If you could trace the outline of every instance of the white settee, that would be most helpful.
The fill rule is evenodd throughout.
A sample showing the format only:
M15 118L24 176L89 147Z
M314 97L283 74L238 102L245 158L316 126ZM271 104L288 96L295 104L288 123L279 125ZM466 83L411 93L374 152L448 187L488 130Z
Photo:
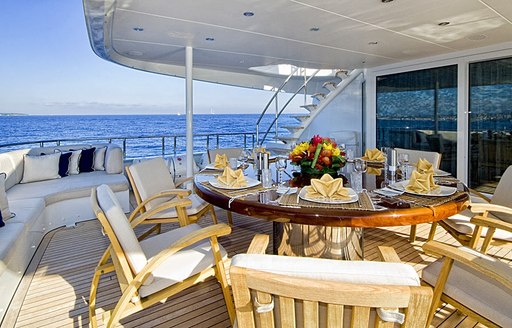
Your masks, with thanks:
M5 224L0 230L0 323L20 281L44 235L51 230L63 226L72 226L78 222L95 218L90 203L91 188L107 183L115 193L125 211L129 212L129 184L123 173L123 155L121 147L111 144L101 145L75 145L37 148L18 150L0 154L0 173L5 173L5 188L10 212L16 215L11 218L4 218ZM73 174L61 178L25 183L20 183L24 177L24 155L30 155L53 154L57 151L65 152L69 150L92 148L106 147L104 154L104 169L85 173Z

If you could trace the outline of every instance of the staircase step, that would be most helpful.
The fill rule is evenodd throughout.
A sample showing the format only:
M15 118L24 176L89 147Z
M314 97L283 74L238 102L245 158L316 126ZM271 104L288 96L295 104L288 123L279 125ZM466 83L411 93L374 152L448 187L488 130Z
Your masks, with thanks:
M286 143L287 144L292 144L298 140L298 138L290 135L291 136L279 136L278 139Z
M293 132L297 132L296 131L304 129L304 127L300 125L295 126L295 125L293 126L280 126L280 127L288 130L293 133Z
M310 118L310 115L306 114L302 115L298 114L299 115L292 115L291 117L296 119L297 121L302 122L303 122Z
M312 95L312 97L318 99L316 100L321 101L326 98L326 94L322 93L316 93Z
M330 91L332 91L336 89L337 85L335 82L331 81L328 81L323 84L323 86L324 88Z
M339 70L335 73L335 76L343 80L344 79L347 77L348 77L349 72L350 71L341 69Z
M306 104L308 105L304 105L300 106L300 107L305 109L309 111L309 112L313 112L317 107L317 105L315 104Z

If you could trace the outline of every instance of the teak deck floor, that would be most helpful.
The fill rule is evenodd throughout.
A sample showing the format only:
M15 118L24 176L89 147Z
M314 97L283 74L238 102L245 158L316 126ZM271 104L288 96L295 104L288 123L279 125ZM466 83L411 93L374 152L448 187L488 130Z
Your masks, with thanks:
M93 270L108 243L107 237L102 236L100 223L94 220L78 224L75 228L60 228L49 233L41 244L15 297L1 327L87 327L89 322L87 302ZM120 321L123 327L230 327L229 321L221 291L215 280L211 279L182 292L163 304L159 304ZM435 259L422 253L421 246L426 239L430 226L429 224L418 225L418 240L412 244L408 243L409 227L402 227L365 230L365 259L370 260L377 260L376 246L381 245L393 246L403 261L414 266L418 272ZM232 234L219 239L231 256L245 252L254 234L263 233L271 235L272 223L257 219L234 214L234 228ZM484 327L459 313L447 305L439 310L433 323L434 327ZM98 312L113 307L120 294L115 275L110 274L103 277L100 283L98 298ZM494 247L488 252L510 262L512 258L512 253L510 249ZM436 240L452 244L457 244L442 228L437 228ZM217 214L221 222L226 222L226 212L218 210ZM211 222L209 218L203 218L199 224L207 226ZM164 229L172 229L176 225L168 224ZM103 326L101 320L102 314L98 313L99 325Z

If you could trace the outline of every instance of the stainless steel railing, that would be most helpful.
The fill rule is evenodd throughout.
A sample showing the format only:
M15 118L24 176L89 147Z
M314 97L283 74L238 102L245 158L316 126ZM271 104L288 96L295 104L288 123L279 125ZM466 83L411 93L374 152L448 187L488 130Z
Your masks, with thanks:
M132 136L119 136L97 137L69 139L55 139L21 142L5 144L0 144L0 153L30 147L40 147L65 145L86 143L118 143L123 149L123 153L126 159L131 159L143 157L177 155L185 154L186 148L186 134L176 134L174 135ZM251 132L221 133L194 134L194 152L205 152L209 149L227 147L242 147L245 149L254 148L256 142L255 133Z

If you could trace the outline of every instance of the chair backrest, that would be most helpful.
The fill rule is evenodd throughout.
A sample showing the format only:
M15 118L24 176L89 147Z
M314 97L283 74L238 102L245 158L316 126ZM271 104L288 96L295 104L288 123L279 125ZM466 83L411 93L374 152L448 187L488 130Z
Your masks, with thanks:
M104 184L92 190L91 197L91 204L94 212L101 224L111 243L111 255L115 260L113 261L119 278L120 283L130 281L136 274L140 272L147 263L147 258L141 247L133 229L117 199L110 187ZM146 279L146 283L151 282Z
M501 178L491 199L492 204L504 206L512 208L512 165L506 169ZM492 213L497 216L501 219L508 222L512 223L512 216L504 213Z
M441 154L437 152L426 151L407 149L399 148L395 148L398 154L403 153L409 154L409 162L410 164L414 164L420 160L418 159L424 159L428 161L433 164L434 168L438 168L440 167L441 159Z
M151 159L127 166L127 174L137 202L139 204L154 195L167 190L174 189L175 185L172 176L164 159L160 157ZM150 210L163 203L169 200L171 198L163 198L165 197L153 200L146 205L146 210Z
M222 154L226 154L227 158L238 158L242 156L242 154L243 148L219 148L217 149L210 149L208 150L208 154L209 162L212 163L215 161L215 158L217 154L222 155Z
M403 322L402 327L425 327L432 298L432 288L420 286L417 274L411 266L399 263L370 262L366 261L339 261L333 260L253 254L242 254L233 257L230 273L239 327L254 327L257 321L263 326L331 327L370 326L381 327L388 322Z

